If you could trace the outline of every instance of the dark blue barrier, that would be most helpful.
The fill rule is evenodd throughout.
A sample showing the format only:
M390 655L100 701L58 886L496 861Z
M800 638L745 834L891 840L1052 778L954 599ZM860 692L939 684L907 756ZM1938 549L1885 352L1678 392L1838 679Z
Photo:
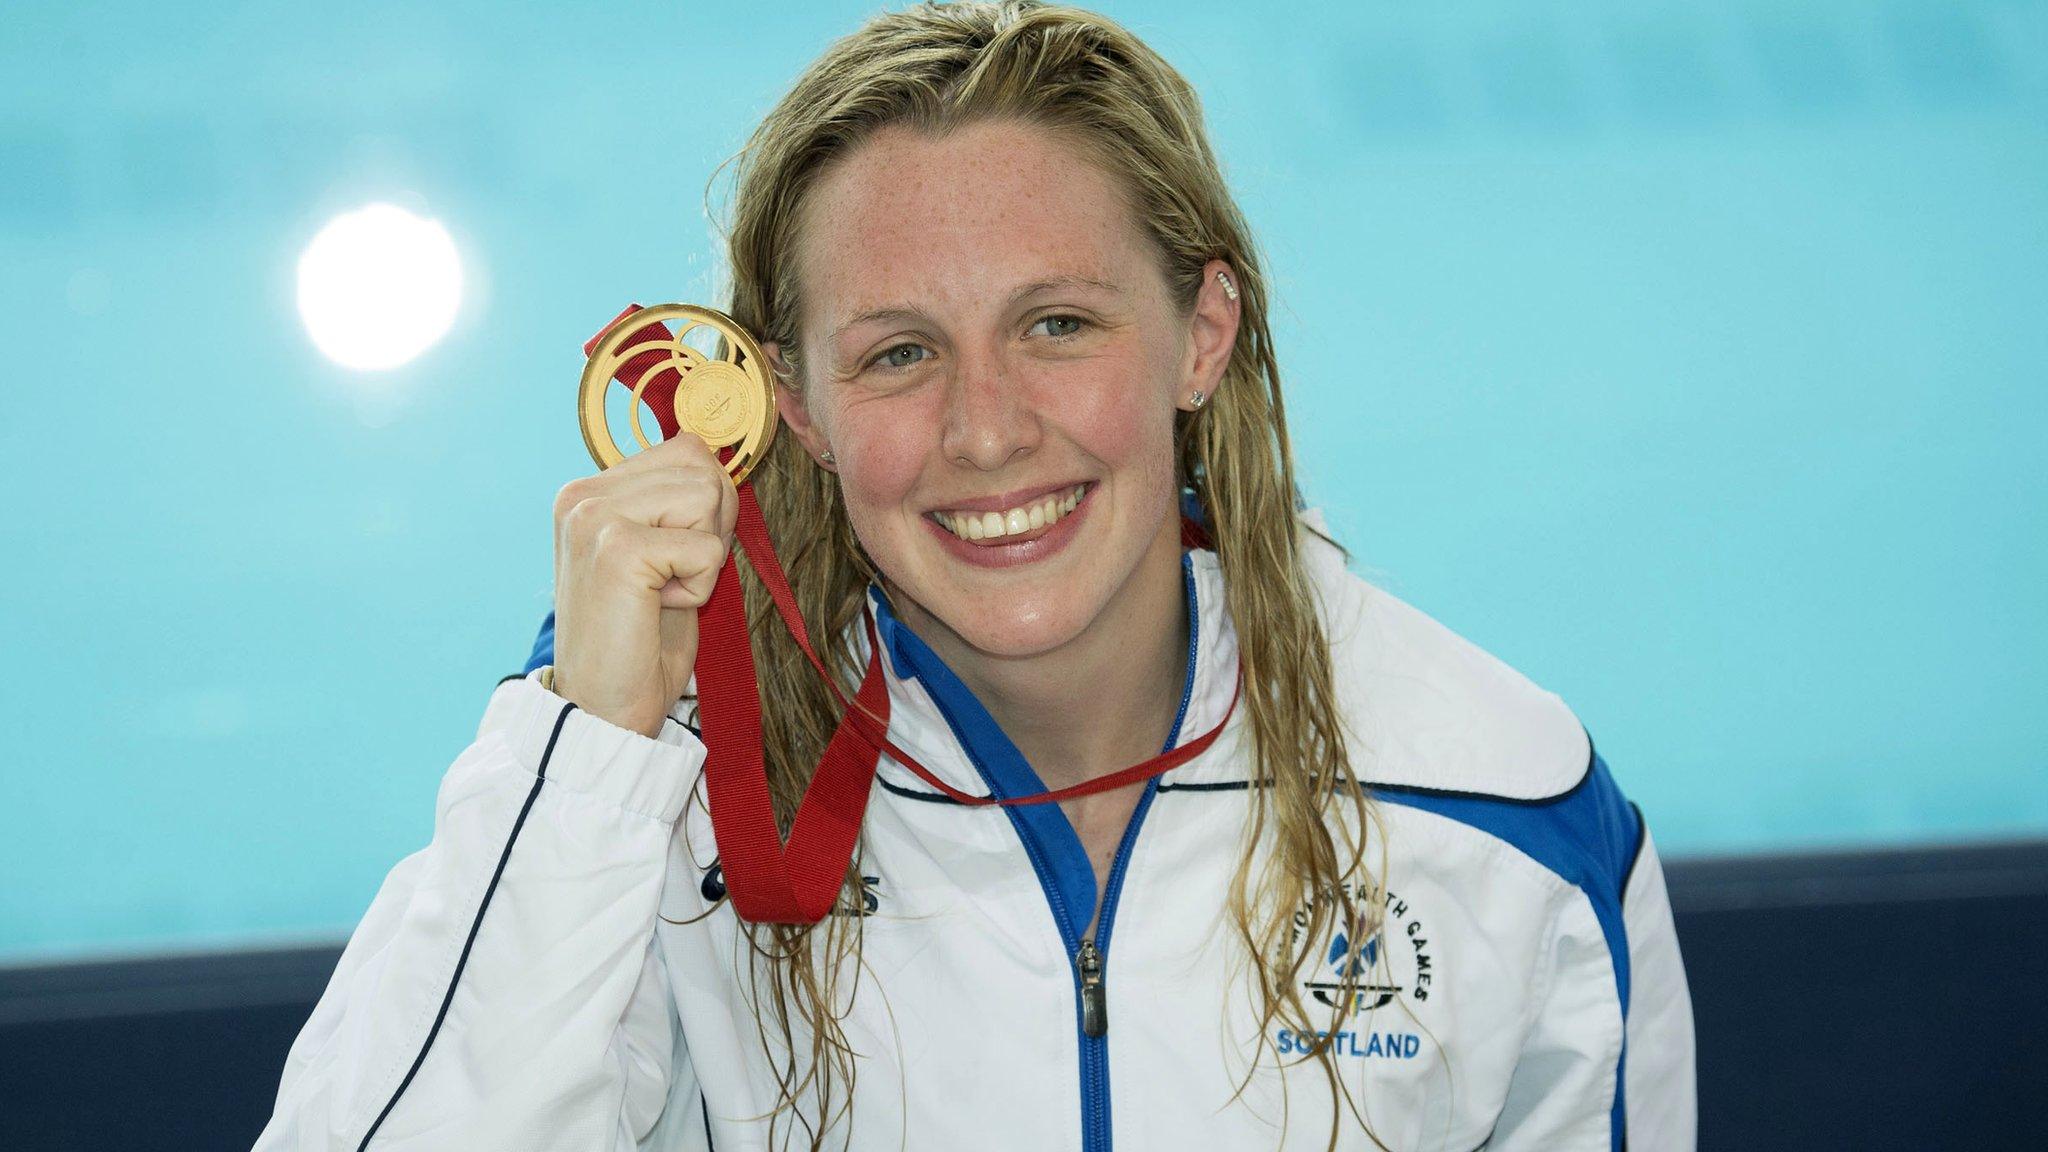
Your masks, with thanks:
M2048 842L1671 861L1667 870L1694 999L1700 1044L1701 1149L2039 1150L2048 1140ZM127 1152L247 1148L267 1118L285 1053L325 983L339 950L333 946L0 969L0 1150L120 1148Z

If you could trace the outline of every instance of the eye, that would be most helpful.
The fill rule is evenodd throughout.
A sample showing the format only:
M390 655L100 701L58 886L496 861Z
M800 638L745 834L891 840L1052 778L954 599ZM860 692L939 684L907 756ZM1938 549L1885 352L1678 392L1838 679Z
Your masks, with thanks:
M1087 322L1078 316L1062 314L1045 316L1033 324L1033 328L1046 327L1046 335L1056 340L1063 340L1078 335Z
M873 360L871 364L892 368L907 368L927 358L929 352L921 345L913 343L902 343L887 349ZM916 355L905 355L913 352Z

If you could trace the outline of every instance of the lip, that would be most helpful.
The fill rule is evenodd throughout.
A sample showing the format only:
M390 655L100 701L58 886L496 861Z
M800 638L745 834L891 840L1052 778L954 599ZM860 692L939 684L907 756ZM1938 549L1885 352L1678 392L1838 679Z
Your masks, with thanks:
M937 512L1005 512L1013 508L1022 507L1084 484L1093 484L1089 479L1075 479L1046 485L1019 489L989 497L982 497L935 505L925 510L926 514Z
M1099 486L1089 481L1089 486L1074 509L1039 535L1015 542L990 544L970 542L959 537L938 523L928 514L919 518L947 552L956 559L976 567L994 569L1007 568L1039 562L1063 551L1075 536L1094 503ZM1023 490L1021 502L1029 502L1034 493L1043 496L1062 491L1070 484L1039 490ZM947 510L974 511L999 511L1016 505L1005 504L980 510L973 505L955 505ZM1013 499L1007 495L998 499Z

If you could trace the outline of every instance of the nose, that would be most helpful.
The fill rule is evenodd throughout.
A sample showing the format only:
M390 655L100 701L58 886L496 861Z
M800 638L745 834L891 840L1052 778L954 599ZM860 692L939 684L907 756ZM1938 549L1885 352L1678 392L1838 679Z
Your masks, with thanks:
M1027 397L1001 356L992 352L957 357L948 385L941 447L950 461L985 472L996 471L1037 449L1043 431Z

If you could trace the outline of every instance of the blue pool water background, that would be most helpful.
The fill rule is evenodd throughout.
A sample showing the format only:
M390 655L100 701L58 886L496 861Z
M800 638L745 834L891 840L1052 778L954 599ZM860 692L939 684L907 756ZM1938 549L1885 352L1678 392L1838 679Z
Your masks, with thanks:
M2041 836L2048 823L2048 81L2048 7L2032 3L1686 3L1107 5L1195 81L1233 185L1264 245L1304 482L1367 574L1569 700L1669 855ZM237 8L26 3L0 20L0 337L9 353L0 430L0 721L0 960L332 938L345 934L392 863L428 839L436 784L549 606L552 493L590 468L570 412L582 341L628 300L720 299L704 183L799 69L866 6L512 8L487 4ZM452 335L403 369L359 375L324 362L301 331L292 296L296 255L328 217L380 199L444 221L463 252L470 289Z

